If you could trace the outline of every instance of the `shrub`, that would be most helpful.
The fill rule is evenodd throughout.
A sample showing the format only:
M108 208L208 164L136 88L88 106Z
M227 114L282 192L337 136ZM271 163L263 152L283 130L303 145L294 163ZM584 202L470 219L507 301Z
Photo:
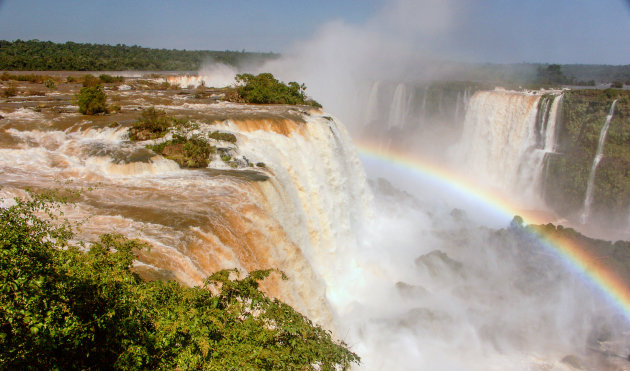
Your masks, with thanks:
M276 79L271 73L262 73L255 76L251 74L240 74L236 75L236 91L240 99L234 101L241 100L246 103L269 104L291 104L295 105L300 104L322 107L318 103L311 99L307 99L305 92L307 86L295 82L291 82L285 84ZM228 92L226 99L233 95Z
M613 88L622 89L623 87L623 83L620 81L614 81L614 82L610 84L612 85L609 87Z
M108 113L108 108L106 102L106 96L101 85L97 85L93 87L83 87L77 96L77 100L79 108L79 111L83 114L91 115L99 113Z
M207 167L209 163L209 156L216 152L216 148L208 143L208 141L198 136L194 136L187 138L181 135L175 135L171 140L158 144L146 147L169 159L177 162L181 167L188 168L198 168Z
M87 74L83 76L82 81L83 87L93 87L99 85L100 81L99 79L90 74Z
M77 81L77 79L72 76L68 76L66 79L66 82L69 83L73 83Z
M130 139L140 141L161 138L168 132L169 128L173 125L174 121L172 117L167 116L165 111L157 109L153 106L143 110L140 118L136 121L131 129L130 128L129 135Z
M208 134L209 138L222 141L226 141L232 143L236 143L237 139L235 135L231 133L222 132L218 131L214 131Z

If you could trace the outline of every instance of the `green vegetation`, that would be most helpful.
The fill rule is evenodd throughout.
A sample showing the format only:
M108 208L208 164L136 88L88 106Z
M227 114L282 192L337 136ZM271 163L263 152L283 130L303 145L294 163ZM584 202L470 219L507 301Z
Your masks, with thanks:
M593 205L593 212L605 215L627 215L630 205L630 91L613 89L601 90L590 89L565 91L558 131L558 153L548 156L545 181L544 185L547 203L564 215L580 212L583 205L590 170L596 151L600 133L614 99L618 100L610 126L604 148L603 156L596 171Z
M180 122L175 118L167 115L165 111L156 109L154 107L150 107L143 110L140 117L129 131L129 138L134 141L141 141L155 139L163 137L169 130L172 126Z
M0 76L0 81L9 81L13 80L14 81L29 82L36 83L40 84L52 79L53 83L57 78L50 76L46 75L30 74L10 74L5 71Z
M124 82L124 77L120 76L113 76L106 74L103 74L99 75L99 78L102 83L120 83Z
M108 108L106 102L106 96L101 85L97 85L92 87L83 87L80 91L76 97L79 108L79 112L88 115L92 115L100 113L108 113Z
M545 67L539 66L537 70L538 77L537 78L537 82L540 84L553 86L567 84L572 83L571 79L567 78L564 74L560 65L556 64L552 64Z
M181 135L175 134L172 139L158 144L146 146L150 149L161 155L178 163L181 167L188 168L200 168L207 167L209 163L209 156L216 152L216 148L210 144L207 140L197 136L186 137Z
M95 369L144 370L220 370L265 369L336 370L359 362L358 356L347 349L345 343L333 341L330 334L282 302L267 297L260 291L258 282L266 278L273 270L254 271L242 279L230 279L238 272L226 270L210 275L202 287L186 288L173 281L146 282L133 272L132 264L139 250L149 248L146 244L117 235L103 235L88 247L72 244L73 233L69 225L58 220L57 203L49 194L26 200L17 199L14 206L0 208L0 363L3 369L82 370Z
M557 226L550 223L545 225L532 225L524 226L522 218L516 215L510 225L509 231L514 235L518 236L524 247L532 248L532 242L538 239L532 239L532 232L540 236L544 236L552 240L560 240L571 241L571 245L575 245L588 252L588 255L598 257L598 261L605 265L607 270L613 272L621 278L626 284L630 284L630 241L618 241L614 242L589 238L579 233L575 230L571 228L566 228L560 225ZM499 236L505 234L506 230L495 231L495 236Z
M321 108L321 105L312 99L308 99L305 93L306 87L304 84L299 84L296 82L291 82L285 84L276 79L271 73L262 73L255 76L251 74L240 74L236 75L236 90L237 96L232 95L228 95L227 99L246 103L265 104L278 104L309 105Z
M155 49L145 48L137 46L92 44L74 43L75 42L57 43L35 40L27 41L17 40L13 42L0 40L0 70L21 70L25 71L58 70L97 71L128 70L189 71L198 70L204 62L210 60L220 63L231 65L237 65L245 61L261 62L278 57L273 53L259 53L231 51L198 51Z
M87 74L82 77L82 83L83 87L93 87L100 84L100 79L90 74Z
M613 88L622 89L623 87L623 83L620 81L615 81L611 83L611 88Z
M235 135L231 133L222 132L218 131L214 131L208 134L209 138L216 139L214 140L226 141L232 143L236 143L237 139Z

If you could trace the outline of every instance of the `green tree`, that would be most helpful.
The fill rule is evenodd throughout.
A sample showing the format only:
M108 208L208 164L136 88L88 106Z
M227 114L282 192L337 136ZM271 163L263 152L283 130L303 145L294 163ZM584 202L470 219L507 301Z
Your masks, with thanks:
M296 82L291 82L285 84L278 80L270 73L262 73L258 75L246 74L240 74L236 75L236 91L241 100L248 103L265 104L304 104L321 107L318 102L308 99L305 93L306 87L304 84L300 84Z
M556 64L552 64L545 67L538 67L538 81L539 83L552 85L557 84L566 84L570 82L570 80L564 74L560 65Z
M91 115L99 113L108 113L108 108L106 102L106 95L101 85L97 85L93 87L83 87L80 91L76 97L79 108L79 112L83 114Z
M149 248L146 244L117 235L104 235L90 245L70 243L74 236L69 225L58 219L57 202L51 195L34 196L28 200L16 199L13 206L0 208L0 363L3 369L36 370L110 369L133 370L155 369L208 370L267 369L331 370L348 367L360 359L342 343L333 341L331 335L285 304L267 297L259 290L258 283L275 270L254 271L239 280L237 270L224 270L211 275L202 287L186 288L173 281L145 282L131 270L138 250ZM214 287L218 293L214 295L209 287Z

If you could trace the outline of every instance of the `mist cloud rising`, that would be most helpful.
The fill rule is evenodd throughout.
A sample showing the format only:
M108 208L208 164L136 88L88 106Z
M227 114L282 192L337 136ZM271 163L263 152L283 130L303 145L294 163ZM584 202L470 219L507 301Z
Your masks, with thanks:
M327 110L342 118L350 127L359 117L353 108L357 105L360 91L368 88L372 81L429 80L446 76L453 72L454 65L445 62L450 60L445 43L454 30L454 26L465 11L465 7L456 1L424 0L420 1L397 0L388 2L379 13L362 25L351 25L341 21L334 21L324 25L308 40L298 43L279 60L271 62L262 67L260 71L269 71L286 81L292 80L305 82L308 87L308 93L323 104Z

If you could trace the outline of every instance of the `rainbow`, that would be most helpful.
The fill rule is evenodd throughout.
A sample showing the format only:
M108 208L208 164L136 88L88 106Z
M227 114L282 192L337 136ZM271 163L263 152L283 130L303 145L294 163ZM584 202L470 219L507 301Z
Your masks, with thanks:
M399 151L389 149L384 150L369 142L359 141L358 147L361 157L388 164L404 171L417 174L449 187L455 191L479 201L488 207L510 218L516 215L520 215L526 224L544 224L548 222L501 196L490 192L451 171L446 168ZM560 258L570 269L583 278L585 282L602 293L605 298L622 313L626 320L630 323L630 289L622 279L603 264L600 259L574 241L566 238L548 235L532 230L531 232L541 242L542 246Z

